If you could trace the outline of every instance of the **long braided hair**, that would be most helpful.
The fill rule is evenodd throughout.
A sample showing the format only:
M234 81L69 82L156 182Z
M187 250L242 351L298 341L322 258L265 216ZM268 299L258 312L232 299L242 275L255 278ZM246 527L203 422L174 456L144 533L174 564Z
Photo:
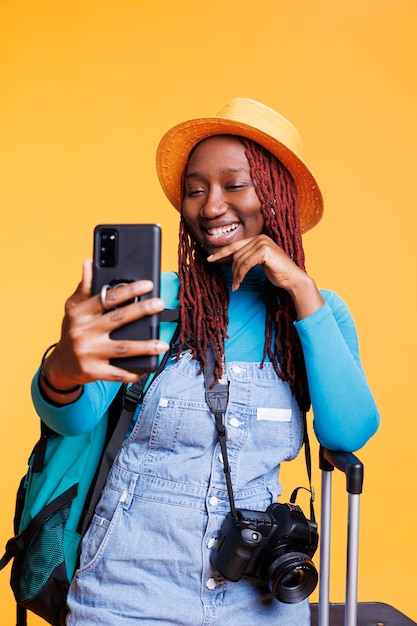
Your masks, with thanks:
M202 362L201 371L206 362L206 350L211 340L215 348L216 356L215 380L221 376L224 351L224 340L227 336L229 295L223 274L219 266L206 262L207 254L191 233L183 217L181 217L179 238L180 318L181 323L179 353L186 348ZM289 172L277 158L257 143L242 137L237 137L242 141L249 162L251 178L261 205L261 212L264 219L264 231L300 268L305 269L305 258L303 249L295 184ZM262 366L266 358L270 359L278 376L288 383L302 411L308 410L310 402L302 348L293 323L296 318L295 306L291 297L286 290L276 287L265 278L264 288L266 308L265 339Z

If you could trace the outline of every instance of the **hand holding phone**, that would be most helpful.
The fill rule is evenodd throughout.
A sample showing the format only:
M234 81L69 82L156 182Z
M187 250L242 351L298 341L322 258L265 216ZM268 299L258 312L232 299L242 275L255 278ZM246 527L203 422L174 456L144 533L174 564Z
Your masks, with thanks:
M142 297L146 298L159 297L160 292L161 250L161 231L158 224L106 224L97 226L94 231L93 274L92 293L97 294L110 289L116 289L121 286L137 280L152 280L154 289ZM131 322L112 331L110 335L111 339L120 340L147 340L159 338L159 314L153 314ZM155 370L158 363L158 355L144 355L129 357L117 358L110 361L113 365L138 373Z

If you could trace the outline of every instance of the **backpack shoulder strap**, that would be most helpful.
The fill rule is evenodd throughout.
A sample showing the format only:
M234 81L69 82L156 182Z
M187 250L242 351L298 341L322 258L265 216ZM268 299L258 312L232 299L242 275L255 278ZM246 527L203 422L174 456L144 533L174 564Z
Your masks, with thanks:
M84 535L90 523L113 462L124 440L135 411L138 404L142 403L144 396L150 385L163 370L179 335L179 324L177 324L171 339L170 348L164 355L157 369L154 373L144 375L137 382L130 386L122 385L109 410L109 419L111 419L111 413L115 414L122 409L109 438L105 448L95 477L88 495L79 534ZM171 310L165 309L164 321L178 321L178 309Z
M91 521L96 506L101 493L104 487L106 479L114 459L118 452L127 432L137 404L148 376L143 376L139 381L126 390L126 386L122 385L109 410L109 419L112 419L111 413L116 414L121 407L120 415L116 422L113 430L103 453L95 478L93 479L90 491L86 499L86 507L81 519L80 534L83 536Z

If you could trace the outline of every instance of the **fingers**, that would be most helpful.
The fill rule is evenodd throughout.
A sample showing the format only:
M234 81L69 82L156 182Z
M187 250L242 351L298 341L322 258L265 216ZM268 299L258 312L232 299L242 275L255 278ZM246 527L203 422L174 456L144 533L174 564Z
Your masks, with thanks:
M83 272L81 281L73 295L67 300L59 345L51 359L51 364L55 364L54 375L57 388L69 386L69 382L84 384L98 379L131 382L137 380L137 374L125 371L110 364L111 359L127 356L160 355L170 347L164 342L152 340L134 341L119 340L111 338L112 332L120 327L149 315L157 314L163 310L164 302L159 298L151 298L147 296L154 287L151 281L137 281L115 288L109 289L105 294L105 311L99 294L91 296L92 268L91 260L83 263Z
M127 383L137 381L140 375L137 371L133 372L115 365L110 362L115 359L139 357L142 356L158 356L165 353L169 349L169 345L163 341L158 340L138 341L116 340L108 339L104 342L99 342L95 347L94 354L89 354L82 362L83 371L82 376L85 382L90 382L96 380L104 380Z
M113 308L104 312L100 303L99 307L100 317L97 323L97 328L109 333L117 328L144 317L159 313L164 309L164 301L159 298L150 298L122 306L124 301L120 301L121 306L117 306L119 303L118 298L112 301Z
M147 280L132 282L119 287L105 289L102 293L91 296L92 272L92 266L91 261L86 261L83 266L83 275L81 281L73 295L67 300L65 309L68 316L80 319L101 316L104 312L124 306L130 302L135 302L139 301L142 305L136 309L136 318L159 312L164 308L163 302L158 298L141 298L151 291L153 287L153 283Z
M263 234L256 237L236 242L215 251L208 259L209 262L225 262L226 257L231 257L232 273L232 291L237 290L248 272L257 265L262 265L266 276L274 285L286 288L291 281L295 271L299 271L297 267L285 253L269 236Z
M83 268L81 285L81 289L82 293L88 297L91 293L92 279L92 260L85 260L83 263Z
M237 290L248 272L257 265L264 264L265 258L265 247L270 240L273 243L269 238L265 237L266 241L262 241L261 236L255 238L240 240L216 250L213 254L208 257L208 262L227 262L229 257L232 268L232 291Z
M91 296L92 272L92 260L86 260L83 262L82 273L82 278L75 291L67 300L65 304L65 310L69 311L80 303L88 300Z
M229 257L233 257L235 253L243 247L249 244L254 239L243 239L215 250L212 254L207 257L208 262L216 262L223 261Z
M110 310L122 305L126 305L130 301L135 301L137 300L151 291L153 287L152 281L146 280L137 281L110 288L108 286L104 286L102 292L97 297L101 310ZM151 300L157 300L155 297ZM142 301L145 302L146 298Z
M141 356L150 356L163 354L169 349L169 345L165 342L153 339L137 341L112 337L112 333L119 328L144 317L160 313L164 308L164 301L159 298L145 298L137 300L151 291L153 287L152 281L139 281L119 287L108 289L102 298L100 294L93 297L95 311L91 319L89 337L89 354L93 357L83 361L83 367L90 372L94 371L93 379L101 379L125 382L132 382L138 379L136 374L110 364L113 359ZM106 308L103 310L103 298ZM85 339L85 328L83 334Z
M246 245L238 249L233 256L232 271L232 289L233 291L237 290L247 274L252 268L258 265L263 265L265 261L265 251L264 246L260 246L256 238L248 241Z
M150 340L137 341L121 340L110 340L107 344L103 345L103 356L109 361L116 359L146 356L158 356L165 353L169 348L169 344L161 340L155 339Z

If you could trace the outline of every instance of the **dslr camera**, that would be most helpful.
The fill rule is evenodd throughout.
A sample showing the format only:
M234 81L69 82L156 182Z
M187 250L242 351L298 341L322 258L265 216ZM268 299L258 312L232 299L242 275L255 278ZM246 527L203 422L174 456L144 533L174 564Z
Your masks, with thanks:
M230 511L222 524L216 544L211 553L211 562L222 576L231 581L238 581L244 575L257 577L265 583L275 598L284 603L297 603L308 597L316 587L318 579L318 573L311 559L318 546L317 524L307 519L298 505L274 503L269 506L265 512L237 509L235 517Z

